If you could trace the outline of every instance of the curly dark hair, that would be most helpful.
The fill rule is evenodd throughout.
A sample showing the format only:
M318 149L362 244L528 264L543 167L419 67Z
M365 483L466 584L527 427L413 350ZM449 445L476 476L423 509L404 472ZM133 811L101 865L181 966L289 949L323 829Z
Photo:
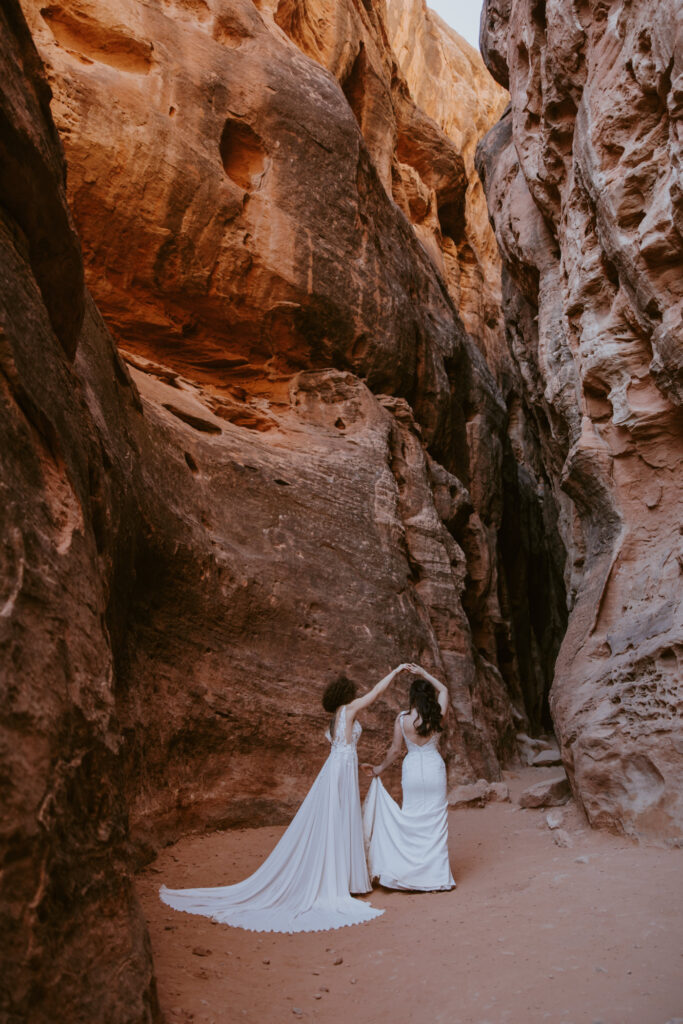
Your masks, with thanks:
M438 701L435 687L428 681L423 678L413 678L411 683L409 699L411 709L416 709L420 718L420 724L415 726L417 734L424 737L436 732L440 732L443 728L441 708Z
M326 686L322 698L323 707L329 714L334 714L338 707L348 704L355 699L357 690L356 684L343 675L340 675Z

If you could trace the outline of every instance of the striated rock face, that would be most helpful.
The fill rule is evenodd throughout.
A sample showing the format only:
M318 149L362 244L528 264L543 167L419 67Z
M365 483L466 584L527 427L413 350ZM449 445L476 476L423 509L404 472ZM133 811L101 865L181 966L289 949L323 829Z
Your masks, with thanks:
M117 578L129 560L137 516L127 423L140 422L139 399L84 286L79 246L65 199L63 156L49 110L50 93L18 5L8 0L0 15L0 359L0 691L1 695L0 756L2 763L0 859L2 865L0 1018L4 1021L106 1020L123 1024L159 1019L146 926L132 886L121 727L117 717L117 675L113 654L126 597Z
M389 49L381 8L336 5L333 25L305 4L151 2L24 4L54 93L52 101L19 8L8 0L3 17L0 139L3 438L0 654L2 687L3 925L2 1013L10 1019L134 1022L158 1018L148 942L128 877L136 864L187 829L287 820L325 756L321 688L339 670L368 686L400 660L418 659L448 680L453 708L446 747L450 785L495 777L515 752L515 733L540 726L555 653L563 630L562 546L557 539L555 508L528 422L496 384L480 350L464 330L416 210L448 226L464 216L466 165L453 141L416 105ZM402 693L367 716L365 755L378 756Z
M145 765L131 797L141 836L178 825L178 795L161 780L177 769L189 823L256 821L289 812L301 793L299 722L284 740L277 722L277 764L291 756L291 773L278 782L245 766L264 756L253 740L292 684L282 677L282 645L288 648L287 675L297 676L296 694L316 716L320 679L340 667L366 680L384 672L410 644L448 676L457 713L448 761L455 781L498 776L500 763L513 754L519 722L539 723L564 620L552 505L520 484L506 427L508 411L481 356L463 329L421 231L415 204L422 195L436 224L464 218L466 167L457 147L413 101L388 44L381 8L335 5L335 15L302 2L257 9L247 0L192 9L170 3L109 5L89 0L41 9L28 0L25 8L49 69L69 166L69 194L82 238L88 284L130 364L156 431L170 435L186 490L174 479L172 497L179 519L197 518L200 533L168 540L165 529L150 526L139 611L131 614L119 670L125 678L136 763ZM214 572L197 553L209 543L230 578L217 598ZM233 710L223 719L212 693L227 686L236 705L245 700L245 721ZM319 450L332 488L315 489L304 469L315 466ZM227 444L235 461L253 466L233 477L217 470ZM552 599L529 597L535 576L550 580ZM158 692L171 711L163 724L148 711ZM283 695L265 699L253 682L257 663L259 683ZM341 550L322 542L334 522ZM330 470L337 462L353 466L348 479ZM250 737L235 748L233 730L244 727ZM306 376L306 403L298 399L302 371ZM359 553L349 570L347 547Z
M582 5L487 0L482 23L482 48L492 73L511 91L511 109L481 144L477 160L504 263L503 294L509 345L525 382L525 399L543 438L544 460L562 508L561 531L568 551L567 578L572 610L557 664L550 704L572 785L593 823L640 835L680 842L683 831L683 754L680 717L683 650L681 511L683 505L681 375L683 289L681 146L683 13L676 2Z
M441 269L466 328L480 346L503 390L514 371L510 366L501 311L501 267L497 245L488 218L486 199L474 163L476 144L497 121L509 101L509 94L493 80L484 65L481 55L420 0L389 0L387 5L389 34L392 46L415 101L442 129L462 155L467 176L464 216L457 231L440 233Z

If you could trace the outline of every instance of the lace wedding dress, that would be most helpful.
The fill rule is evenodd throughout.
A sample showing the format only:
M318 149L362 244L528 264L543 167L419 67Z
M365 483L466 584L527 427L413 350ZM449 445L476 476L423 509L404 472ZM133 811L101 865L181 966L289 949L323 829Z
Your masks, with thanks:
M445 765L438 749L438 734L434 734L425 743L417 744L406 737L403 725L404 712L400 718L401 731L408 751L402 766L403 805L400 809L377 776L372 781L363 808L364 833L370 877L387 888L417 891L447 890L455 886L450 868L448 852L448 827Z
M358 779L357 742L362 730L359 722L354 722L351 741L346 743L346 707L341 707L334 736L326 735L331 744L330 754L294 818L275 848L255 873L240 883L219 887L172 890L161 886L160 898L174 909L209 917L218 922L251 930L289 933L333 929L370 920L384 912L354 898L349 894L369 892L371 888L365 859Z

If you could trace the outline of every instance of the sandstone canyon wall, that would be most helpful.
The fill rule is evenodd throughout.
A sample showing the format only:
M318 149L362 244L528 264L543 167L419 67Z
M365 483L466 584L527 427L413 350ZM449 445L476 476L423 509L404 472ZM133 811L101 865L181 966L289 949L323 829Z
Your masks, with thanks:
M504 265L503 296L508 343L524 383L524 402L543 445L543 462L554 485L567 557L567 580L571 609L567 633L557 662L550 704L573 787L592 823L680 844L683 822L683 747L682 743L683 615L681 604L683 477L681 415L683 275L681 143L683 104L683 8L676 1L632 4L611 0L589 5L558 0L487 0L482 17L482 51L493 74L511 92L511 108L480 145L477 161Z
M65 199L63 153L49 111L50 93L18 4L5 3L0 16L0 458L3 473L0 485L0 684L2 696L1 759L2 966L0 970L0 1018L8 1023L76 1020L149 1021L159 1017L145 922L134 894L124 779L123 733L117 715L118 678L114 655L128 594L121 578L130 573L139 518L135 431L141 420L140 400L93 303L85 291L79 243Z
M509 100L509 94L493 80L484 65L481 55L420 0L388 0L388 28L392 47L415 101L441 128L462 155L467 176L464 216L457 232L441 234L442 270L465 327L481 348L501 388L505 390L507 379L514 370L510 365L501 313L501 265L496 241L488 219L487 205L481 182L474 166L475 150L480 139L497 122Z
M1 1008L10 1020L71 1020L144 1021L158 1017L149 946L129 877L136 864L187 829L285 821L308 787L325 752L321 686L341 669L366 686L403 659L420 659L447 679L453 707L446 751L451 782L494 777L515 754L515 732L542 726L554 658L564 630L563 556L550 484L520 461L523 427L458 314L441 271L442 238L466 217L467 165L455 143L416 104L391 52L381 5L233 2L71 3L23 6L53 93L17 4L4 4L1 108L3 479L2 603L3 931L8 938ZM398 694L368 717L366 754L378 754L388 735Z

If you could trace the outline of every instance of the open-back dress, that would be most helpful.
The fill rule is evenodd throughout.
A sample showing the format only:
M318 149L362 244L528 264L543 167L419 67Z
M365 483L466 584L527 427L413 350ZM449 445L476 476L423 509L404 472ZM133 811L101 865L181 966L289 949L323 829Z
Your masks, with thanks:
M406 736L403 725L406 711L400 717L401 731L408 751L402 766L403 805L399 807L384 787L378 776L372 780L364 805L363 814L366 848L370 876L387 888L417 891L447 890L456 886L450 869L448 849L448 820L446 768L438 749L439 733L434 733L424 744L415 743Z

